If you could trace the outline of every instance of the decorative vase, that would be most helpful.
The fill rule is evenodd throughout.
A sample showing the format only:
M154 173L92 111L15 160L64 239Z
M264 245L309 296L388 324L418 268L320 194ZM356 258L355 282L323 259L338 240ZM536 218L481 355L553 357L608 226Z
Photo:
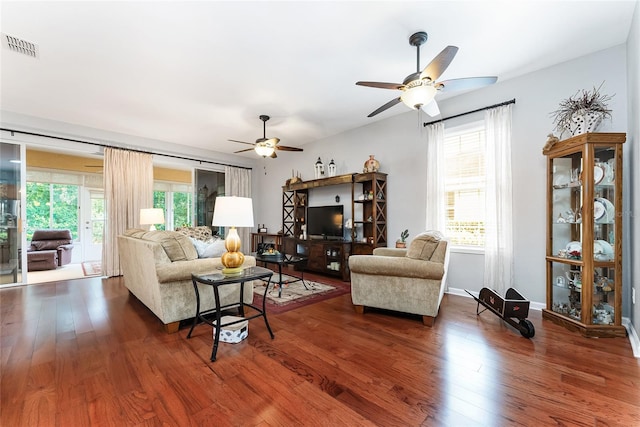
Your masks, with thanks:
M603 117L602 113L591 112L582 110L574 113L571 115L572 120L575 124L572 130L572 135L578 135L583 134L589 132L594 132L598 128L602 121Z
M377 172L379 169L380 165L379 161L374 158L374 155L370 155L368 160L364 163L364 172Z

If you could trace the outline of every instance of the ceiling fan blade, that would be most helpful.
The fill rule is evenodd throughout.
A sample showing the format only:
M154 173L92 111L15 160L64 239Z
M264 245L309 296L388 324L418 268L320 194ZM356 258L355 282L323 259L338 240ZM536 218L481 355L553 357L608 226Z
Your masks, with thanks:
M454 58L458 51L458 47L454 46L447 46L426 66L420 75L420 79L429 78L434 81L441 76L448 67Z
M430 116L433 117L440 115L440 111L436 101L435 99L428 104L422 107L423 111Z
M462 78L442 81L437 83L435 87L443 92L448 92L462 90L466 90L478 88L492 84L497 81L497 77L493 76L489 76L487 77L476 77Z
M399 90L403 88L405 84L393 83L377 82L363 81L359 81L355 83L357 85L370 87L388 89L392 89Z
M241 150L234 152L234 154L250 151L253 151L254 149L255 148L251 148L247 149Z
M380 113L397 104L401 102L401 98L399 97L390 101L377 109L368 115L367 117L372 117Z
M268 144L271 144L275 146L281 140L278 138L269 138L264 141Z
M275 149L276 148L278 150L287 151L291 151L302 152L303 150L303 149L295 147L290 147L286 146L276 145Z
M233 142L245 144L250 145L255 145L254 143L250 143L242 141L229 139L228 141Z
M273 159L277 158L277 155L275 149L272 154L271 153L270 158L275 158Z

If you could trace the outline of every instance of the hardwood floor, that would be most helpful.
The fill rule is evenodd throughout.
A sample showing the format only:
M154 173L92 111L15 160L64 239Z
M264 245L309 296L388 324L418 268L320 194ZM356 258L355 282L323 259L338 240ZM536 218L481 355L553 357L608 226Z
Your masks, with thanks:
M276 338L271 340L261 319L250 321L248 339L238 344L220 344L217 363L210 363L212 329L203 324L196 328L192 339L186 340L187 329L167 335L158 319L126 290L120 278L92 278L0 290L1 346L0 426L287 426L310 425L335 426L510 426L514 425L601 426L640 426L640 360L633 358L628 339L587 339L542 319L539 312L529 313L537 334L530 341L489 312L476 316L476 303L470 298L446 295L433 328L423 326L420 318L366 309L364 316L355 314L348 295L269 317Z

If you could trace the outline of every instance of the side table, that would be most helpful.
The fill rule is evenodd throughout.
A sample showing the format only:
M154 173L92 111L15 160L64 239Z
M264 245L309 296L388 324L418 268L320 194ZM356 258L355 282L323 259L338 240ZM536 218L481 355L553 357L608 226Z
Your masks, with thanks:
M274 282L278 285L278 298L282 298L282 287L283 283L282 276L282 267L288 265L302 265L301 277L291 276L295 278L295 280L288 282L291 283L301 281L307 291L309 288L304 280L304 266L306 268L307 258L293 255L287 255L282 253L272 254L264 254L252 253L257 262L262 262L266 268L267 263L277 264L278 268L278 280Z
M268 332L273 340L274 335L268 322L266 312L266 296L269 286L265 286L265 293L263 298L262 309L254 305L245 303L243 299L245 282L250 282L254 280L265 280L270 282L273 271L260 267L250 267L244 269L240 274L234 275L224 275L221 271L208 274L192 274L192 281L196 297L196 314L192 325L187 336L188 340L190 338L193 330L200 320L214 327L215 333L211 357L210 360L215 362L222 327L231 325L263 316ZM239 302L220 306L219 287L226 285L239 283ZM207 285L212 287L214 293L215 303L215 308L201 312L200 309L200 293L198 288L198 284ZM221 312L232 307L237 307L240 315L244 319L226 323L221 322L222 317ZM257 313L248 317L244 317L244 311L245 305L257 311ZM206 318L206 314L215 314L215 322Z

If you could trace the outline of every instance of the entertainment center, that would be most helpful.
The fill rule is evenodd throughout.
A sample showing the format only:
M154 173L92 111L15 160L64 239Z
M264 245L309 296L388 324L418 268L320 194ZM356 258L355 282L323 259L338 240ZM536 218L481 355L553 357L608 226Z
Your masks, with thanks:
M282 212L283 249L286 254L308 257L306 270L339 277L344 281L349 281L348 257L352 254L372 254L374 247L387 247L386 199L387 175L378 172L348 174L283 185ZM326 206L309 206L309 193L315 188L331 186L348 186L351 191L351 223L350 238L345 239L343 235L344 219L344 209L342 205Z

